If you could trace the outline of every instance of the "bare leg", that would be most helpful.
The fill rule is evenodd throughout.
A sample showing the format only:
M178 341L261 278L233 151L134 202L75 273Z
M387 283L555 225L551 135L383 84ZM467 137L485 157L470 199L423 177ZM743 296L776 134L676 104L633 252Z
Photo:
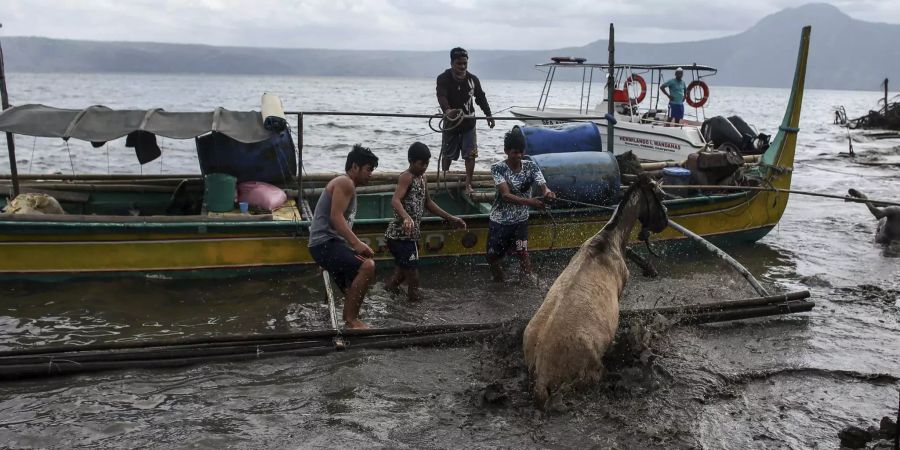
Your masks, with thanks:
M422 295L420 289L420 283L418 271L416 268L413 268L404 270L404 274L408 284L408 297L409 301L416 302L422 300Z
M397 292L400 286L405 280L405 275L403 270L399 267L395 267L395 271L386 281L384 286L386 290L393 292Z
M501 265L502 258L498 257L494 257L488 256L487 258L494 282L503 282L505 277Z
M527 252L519 252L520 263L521 269L524 275L533 275L533 269L529 253Z
M472 185L472 180L474 171L475 163L475 158L464 159L465 165L466 177L465 181L466 189L466 193L470 194L474 192Z
M352 282L345 295L345 302L343 312L343 317L346 328L369 328L366 324L359 320L359 311L366 293L374 277L375 267L374 259L366 259L361 266L357 275Z

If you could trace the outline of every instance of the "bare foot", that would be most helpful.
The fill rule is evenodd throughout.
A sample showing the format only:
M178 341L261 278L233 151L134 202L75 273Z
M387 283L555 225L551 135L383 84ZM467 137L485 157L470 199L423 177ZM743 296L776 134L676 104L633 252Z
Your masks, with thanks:
M408 300L411 302L420 302L423 298L422 294L420 289L415 289L411 288L408 292Z
M474 189L471 184L467 184L466 187L465 191L466 195L470 196L475 193Z
M384 283L384 289L389 292L394 294L398 294L400 291L400 283L396 282L392 279L389 280Z
M345 320L345 328L348 329L367 329L370 327L359 319L354 319L352 320Z

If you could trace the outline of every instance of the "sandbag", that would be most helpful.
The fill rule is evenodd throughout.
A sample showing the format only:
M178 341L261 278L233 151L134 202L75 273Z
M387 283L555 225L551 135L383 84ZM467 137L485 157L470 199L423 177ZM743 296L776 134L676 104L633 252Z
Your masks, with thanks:
M287 197L284 191L276 186L264 182L252 181L239 183L237 186L238 202L247 202L249 206L259 209L274 210L286 203Z
M17 196L7 204L3 212L9 214L66 214L56 199L46 194L40 193L24 193Z

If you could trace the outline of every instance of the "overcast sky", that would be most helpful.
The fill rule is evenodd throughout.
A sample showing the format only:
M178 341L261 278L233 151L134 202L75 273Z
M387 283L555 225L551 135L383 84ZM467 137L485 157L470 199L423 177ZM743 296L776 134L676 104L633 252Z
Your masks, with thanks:
M615 22L617 41L652 42L698 40L729 35L744 31L766 15L805 3L787 0L682 0L678 2L663 0L267 0L0 0L0 36L39 36L70 39L143 41L241 46L345 49L444 50L458 45L476 49L548 49L583 45L606 36L609 22ZM900 24L900 7L897 0L826 0L855 19Z

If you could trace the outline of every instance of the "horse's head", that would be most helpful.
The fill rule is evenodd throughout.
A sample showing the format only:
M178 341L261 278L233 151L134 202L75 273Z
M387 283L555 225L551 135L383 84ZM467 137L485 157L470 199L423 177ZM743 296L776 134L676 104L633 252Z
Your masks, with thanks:
M664 230L668 225L668 221L667 210L663 203L664 194L655 182L646 174L641 174L636 181L641 198L641 210L638 218L642 227L641 234L644 235L650 232L654 233L658 233Z

